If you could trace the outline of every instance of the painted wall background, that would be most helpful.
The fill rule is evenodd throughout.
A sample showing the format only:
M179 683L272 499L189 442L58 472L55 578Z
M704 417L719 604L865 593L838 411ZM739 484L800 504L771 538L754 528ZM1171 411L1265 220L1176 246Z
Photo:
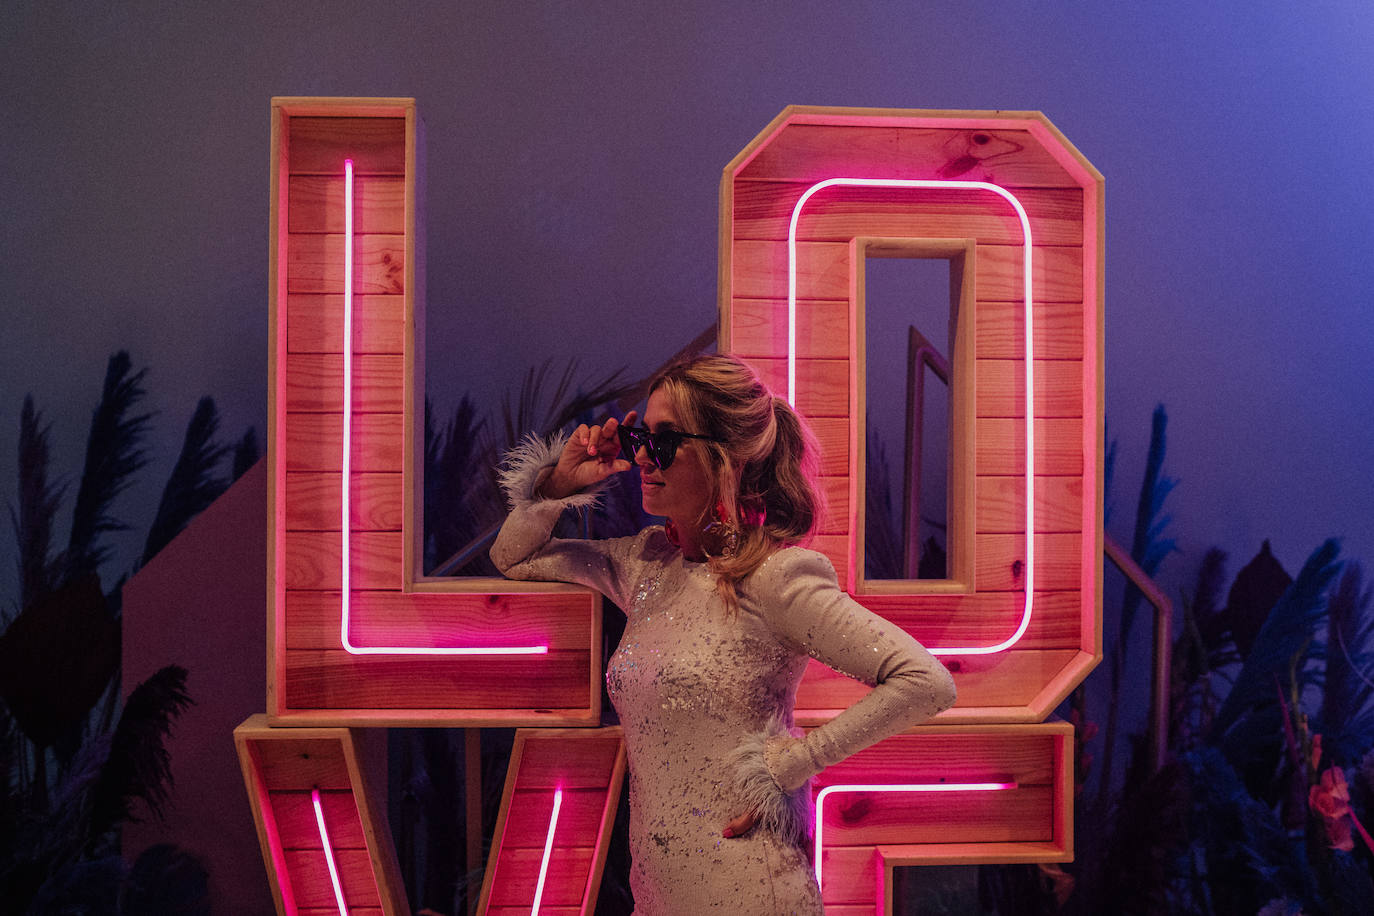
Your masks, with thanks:
M717 187L722 166L787 103L896 107L1042 109L1107 177L1107 395L1109 434L1119 438L1113 525L1126 542L1154 403L1170 410L1168 473L1182 479L1168 505L1182 552L1165 563L1166 586L1186 580L1209 544L1231 551L1234 571L1267 537L1290 572L1328 535L1344 535L1347 555L1374 561L1374 402L1366 356L1374 330L1374 67L1374 19L1362 3L1087 4L1083 3L544 3L244 3L233 6L16 1L0 12L0 309L0 492L12 503L19 407L29 391L53 423L53 467L75 477L107 356L124 347L149 371L149 406L159 411L149 466L118 508L134 529L104 576L111 583L136 556L196 397L215 396L227 438L265 424L268 102L272 95L414 95L428 129L429 393L446 413L465 392L494 407L530 365L547 356L576 356L589 376L620 367L644 373L715 320ZM14 562L0 562L0 596L15 601Z

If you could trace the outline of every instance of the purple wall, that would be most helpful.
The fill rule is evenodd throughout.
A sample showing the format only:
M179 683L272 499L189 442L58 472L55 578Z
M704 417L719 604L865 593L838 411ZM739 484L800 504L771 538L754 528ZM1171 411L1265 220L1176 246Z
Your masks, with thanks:
M125 585L123 595L123 682L125 694L164 665L177 664L189 670L188 691L195 703L177 721L168 744L175 783L166 811L166 821L129 824L123 832L124 855L130 862L150 844L169 841L200 857L210 871L210 893L216 906L245 916L275 912L231 731L248 716L264 710L266 654L266 461L260 461Z

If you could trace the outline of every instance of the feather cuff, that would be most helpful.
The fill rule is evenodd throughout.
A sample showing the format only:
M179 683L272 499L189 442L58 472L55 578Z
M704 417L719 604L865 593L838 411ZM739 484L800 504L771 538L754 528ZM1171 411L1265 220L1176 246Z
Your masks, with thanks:
M763 730L746 735L730 755L729 764L735 790L745 809L757 812L758 820L755 829L765 829L790 845L803 845L810 841L814 819L810 779L791 792L784 791L774 776L769 765L769 743L778 739L796 740L799 735L784 725L782 717L774 715Z
M544 499L535 493L541 471L555 466L569 438L568 434L555 432L546 439L530 432L514 447L504 455L497 479L512 510L538 502L558 502L564 507L591 508L598 504L600 491L604 484L555 500Z

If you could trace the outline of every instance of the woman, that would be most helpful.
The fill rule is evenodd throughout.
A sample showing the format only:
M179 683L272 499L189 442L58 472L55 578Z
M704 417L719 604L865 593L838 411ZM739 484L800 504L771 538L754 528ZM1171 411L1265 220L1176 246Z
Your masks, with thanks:
M509 459L502 481L514 508L490 553L497 566L510 578L568 580L598 589L626 612L628 625L606 672L608 691L623 724L630 771L631 885L640 916L696 915L714 908L738 914L823 913L808 854L810 778L825 767L954 703L954 687L948 672L908 634L858 605L839 588L829 560L801 546L819 521L820 505L812 480L816 450L804 422L782 399L773 397L748 366L731 357L707 356L673 366L653 381L641 429L635 412L600 426L581 426L565 441L528 440ZM594 503L598 484L633 465L639 466L644 510L669 520L631 537L598 541L549 539L564 508ZM794 699L809 657L876 687L832 721L803 736L792 728Z

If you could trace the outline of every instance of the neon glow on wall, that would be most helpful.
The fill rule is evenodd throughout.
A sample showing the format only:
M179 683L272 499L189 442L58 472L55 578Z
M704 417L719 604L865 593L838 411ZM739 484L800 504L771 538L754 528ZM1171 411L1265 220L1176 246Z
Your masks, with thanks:
M803 207L818 192L837 186L854 187L963 190L994 193L1010 203L1018 216L1023 236L1024 351L1025 375L1026 502L1025 506L1026 530L1025 600L1020 622L1010 637L994 645L977 647L927 647L932 654L949 656L994 654L1011 647L1023 636L1030 624L1033 602L1035 567L1034 509L1035 487L1033 470L1035 453L1033 348L1032 237L1027 213L1018 199L1004 188L987 182L975 181L909 179L831 178L814 184L803 193L793 209L788 234L788 347L787 370L788 402L795 406L796 389L797 227Z
M341 916L348 916L348 910L342 890L340 879L322 809L321 794L318 787L312 787L312 800L316 821L326 860L336 903Z
M527 655L548 653L548 645L515 647L452 647L360 646L353 643L350 636L351 598L351 541L350 502L352 434L353 326L354 181L354 160L346 159L344 165L345 186L344 201L345 215L343 333L343 409L341 511L341 642L344 649L351 654L420 655Z
M531 912L531 916L538 916L550 861L554 837L561 807L563 790L559 787L555 790L552 810L542 858Z
M823 816L824 804L829 795L841 792L970 792L998 791L1018 788L1016 782L984 782L978 783L869 784L840 784L827 786L820 790L815 800L815 816L814 855L815 873L818 886L822 886Z

